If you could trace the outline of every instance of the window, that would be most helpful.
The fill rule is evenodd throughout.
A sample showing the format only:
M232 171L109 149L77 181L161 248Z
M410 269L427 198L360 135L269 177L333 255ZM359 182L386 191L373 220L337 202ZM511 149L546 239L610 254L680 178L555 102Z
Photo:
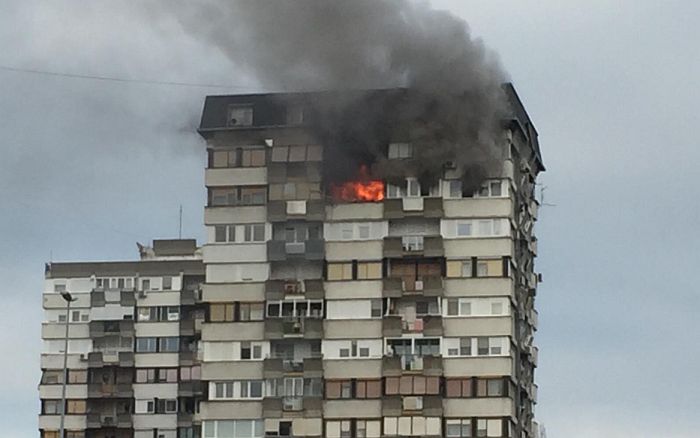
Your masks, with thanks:
M228 108L227 126L231 127L236 126L251 126L253 123L253 107L248 105L230 105Z
M244 230L244 242L261 242L265 241L265 224L259 223L261 224L247 224L243 226Z
M304 123L304 107L299 104L296 104L287 106L286 119L286 124L291 125L298 125Z
M471 378L467 378L463 379L445 379L445 391L446 397L464 398L468 398L473 397L473 386Z
M156 406L154 400L150 399L135 399L134 412L138 414L139 413L155 413Z
M457 225L457 236L464 237L473 235L472 234L472 226L471 222L458 222Z
M240 187L218 187L209 189L209 206L233 206L264 205L266 201L267 193L266 187L256 186L244 186Z
M217 225L214 227L215 231L215 242L219 243L230 242L235 241L235 227L227 225Z
M327 278L329 281L336 280L352 280L352 263L328 263L327 268Z
M296 300L268 301L267 306L267 313L268 317L286 317L288 318L295 317L308 318L306 317L319 318L323 316L323 300L308 300L298 299Z
M213 322L234 321L234 303L222 303L216 304L212 303L214 304L210 304L210 321Z
M463 194L463 188L461 180L446 180L447 186L447 192L448 198L462 198Z
M241 342L240 347L240 358L243 360L257 360L262 359L262 345L259 343L245 342Z
M197 381L201 379L201 366L197 365L196 366L186 367L180 367L180 381Z
M403 197L404 189L403 187L394 185L392 184L386 184L386 197L389 199L401 198Z
M357 266L357 279L361 280L366 279L382 279L382 266L381 262L359 262Z
M156 409L156 413L173 413L177 412L177 399L157 399Z
M86 400L67 400L66 404L66 413L75 415L76 414L86 414Z
M66 290L66 284L58 284L58 283L54 285L54 291L57 292L65 292Z
M157 338L153 337L141 337L137 338L136 345L136 352L140 353L149 352L157 352Z
M398 159L413 158L413 145L409 143L390 143L388 150L388 159Z
M373 318L379 318L383 316L383 300L379 299L372 299L371 302L371 312L370 316Z
M479 259L477 262L477 277L499 277L503 276L503 263L502 259Z
M271 161L276 162L292 162L315 161L321 161L322 157L322 147L319 145L281 145L279 146L274 146L272 152Z
M369 239L370 237L370 228L371 228L369 224L359 224L358 227L358 237L361 239Z
M68 370L68 384L83 384L87 383L87 370Z
M502 181L491 181L482 185L477 193L479 197L501 197L503 194L502 185Z
M406 197L420 197L421 195L421 188L419 183L417 179L412 178L408 178L407 180L407 184Z
M402 236L402 245L404 251L409 252L422 251L424 247L424 236L417 236Z
M71 322L80 322L80 311L75 310L71 312Z
M164 276L162 280L162 289L165 290L172 290L172 288L173 278L170 276Z
M407 417L384 417L384 431L382 436L443 436L441 425L442 421L440 417Z
M265 166L266 162L266 154L264 148L257 148L253 149L239 149L241 157L240 166L243 167L258 167Z
M445 429L445 436L450 438L453 437L472 437L472 424L471 419L447 419L445 422L446 431Z
M206 420L202 422L203 438L259 438L264 436L264 429L263 420Z
M385 395L436 395L440 393L440 381L439 377L433 376L429 377L421 376L410 376L395 377L387 377L385 383Z
M179 352L179 337L160 337L159 340L159 352Z
M42 375L41 384L59 384L63 382L63 370L45 370Z
M239 303L239 321L260 321L264 319L264 303Z
M382 385L381 384L381 380L356 380L356 398L361 399L365 399L380 398Z
M43 400L43 405L42 409L43 414L48 415L56 415L61 413L61 400Z

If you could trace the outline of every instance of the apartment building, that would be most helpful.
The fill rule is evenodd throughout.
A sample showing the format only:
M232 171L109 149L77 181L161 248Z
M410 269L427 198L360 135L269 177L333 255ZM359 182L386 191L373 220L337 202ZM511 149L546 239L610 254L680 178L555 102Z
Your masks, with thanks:
M209 160L205 181L208 192L205 220L207 240L202 250L206 276L201 295L206 314L201 336L202 360L201 379L207 387L198 413L203 438L300 437L536 437L534 417L537 389L533 379L538 355L532 339L538 322L534 302L539 277L533 268L538 246L533 230L538 208L534 193L536 176L544 169L534 127L512 85L504 86L513 111L503 125L503 145L507 152L500 173L474 191L464 188L456 169L445 163L440 182L423 188L414 174L390 183L360 179L331 187L324 180L324 148L315 136L303 104L309 94L282 94L211 96L206 99L199 132L206 141ZM385 145L389 160L411 160L414 146L403 141Z
M44 319L42 326L43 349L41 356L42 377L39 387L41 406L39 421L40 436L44 438L59 438L62 395L64 348L67 333L67 352L65 436L69 438L193 438L199 436L199 426L194 417L198 403L204 396L197 348L206 309L198 303L205 272L200 250L194 240L156 240L151 247L140 246L140 260L119 262L51 263L46 264L43 297ZM68 310L65 296L73 300Z

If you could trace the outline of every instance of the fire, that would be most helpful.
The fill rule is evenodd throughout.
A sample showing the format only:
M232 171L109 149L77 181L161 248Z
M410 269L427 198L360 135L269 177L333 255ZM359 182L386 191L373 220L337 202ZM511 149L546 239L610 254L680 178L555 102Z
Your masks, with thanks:
M361 166L358 172L359 179L356 181L351 181L345 182L339 185L333 185L331 188L333 199L348 202L378 202L384 200L384 183L379 180L372 180L369 175L366 166Z

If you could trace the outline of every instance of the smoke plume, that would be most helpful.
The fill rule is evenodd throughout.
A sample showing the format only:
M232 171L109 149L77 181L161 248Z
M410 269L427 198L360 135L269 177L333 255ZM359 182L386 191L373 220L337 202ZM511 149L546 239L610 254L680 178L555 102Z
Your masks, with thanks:
M331 181L353 178L361 164L369 165L373 177L396 181L406 176L415 176L427 185L434 184L443 175L445 162L453 162L468 188L476 188L486 177L499 173L503 154L500 138L501 121L507 108L502 85L507 79L495 55L479 40L471 37L467 23L447 12L434 10L425 2L402 0L208 0L171 7L187 31L217 47L237 65L258 79L263 86L273 91L334 91L315 94L307 103L311 106L313 126L325 148L325 177ZM411 142L414 157L406 160L387 160L387 147L390 142Z

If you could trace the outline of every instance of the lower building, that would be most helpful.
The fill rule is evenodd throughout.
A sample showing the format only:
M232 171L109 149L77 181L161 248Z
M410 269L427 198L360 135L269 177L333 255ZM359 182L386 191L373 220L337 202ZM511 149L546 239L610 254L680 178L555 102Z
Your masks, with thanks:
M141 257L139 261L58 263L47 263L43 298L44 320L42 327L43 347L41 357L42 378L39 388L41 400L39 427L42 438L59 438L61 408L65 408L66 438L195 438L199 429L194 414L203 394L198 346L204 314L199 298L204 272L200 251L194 240L156 240L151 247L140 246ZM63 371L64 352L67 343L67 373ZM65 404L62 404L62 393L65 378Z

